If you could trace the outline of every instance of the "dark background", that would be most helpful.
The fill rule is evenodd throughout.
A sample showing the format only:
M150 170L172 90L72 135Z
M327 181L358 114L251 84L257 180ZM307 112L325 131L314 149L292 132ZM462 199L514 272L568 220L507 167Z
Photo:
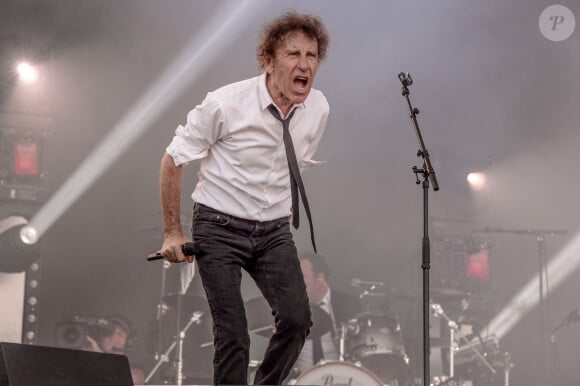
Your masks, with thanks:
M328 163L305 174L320 252L331 260L333 286L346 292L357 293L350 285L352 278L386 281L392 310L401 320L408 336L421 336L413 313L421 294L422 193L410 168L421 163L416 156L417 144L397 75L401 70L412 74L411 100L420 110L419 120L442 190L430 194L430 229L432 236L432 288L451 286L485 295L486 307L476 319L483 327L538 271L538 244L534 235L480 232L491 226L506 230L561 229L568 233L546 238L548 259L574 238L579 227L577 198L580 191L578 163L580 85L577 76L580 60L579 31L562 43L545 39L538 27L539 15L551 3L544 1L431 2L357 1L255 1L237 17L235 28L212 17L223 7L230 10L233 4L221 1L85 0L0 0L0 54L2 58L1 118L26 120L34 115L50 121L44 160L48 192L54 194L193 37L207 42L206 32L226 28L218 43L199 53L209 61L191 81L179 81L172 102L158 112L134 141L59 218L43 237L41 296L39 306L39 344L55 345L55 323L73 315L125 315L135 326L130 358L148 370L154 365L151 343L161 288L162 263L146 263L143 257L161 246L158 182L159 161L176 127L207 92L230 82L257 75L255 45L260 26L286 9L304 10L322 16L332 36L328 60L320 65L315 86L327 95L332 113L316 158ZM513 385L536 385L539 345L537 308L533 307L500 341L501 350L509 352L515 365L512 374ZM490 278L485 284L469 282L452 284L447 281L461 274L451 269L456 250L453 245L472 242L489 250ZM557 325L568 312L580 306L578 273L572 255L564 281L550 288L548 327ZM558 333L558 354L564 384L578 384L579 325L571 325ZM36 53L41 72L39 84L25 87L5 75L17 49ZM187 168L182 210L185 225L189 222L190 192L196 181L196 164ZM470 171L487 171L490 185L483 191L471 192L465 178ZM299 251L311 250L307 226L294 233ZM266 339L253 336L252 359L260 359ZM179 268L169 269L167 279L175 292ZM243 290L247 298L259 295L256 288L246 279ZM550 354L547 367L555 385L556 366ZM436 300L454 305L449 296L434 295ZM196 277L190 293L202 295ZM580 14L575 2L563 2L571 11Z

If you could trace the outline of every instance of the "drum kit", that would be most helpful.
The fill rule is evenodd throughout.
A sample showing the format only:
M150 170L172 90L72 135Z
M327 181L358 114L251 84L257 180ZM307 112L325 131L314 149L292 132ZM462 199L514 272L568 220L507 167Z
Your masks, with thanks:
M418 384L412 375L412 366L417 366L408 354L409 345L405 348L404 335L398 317L379 306L370 306L372 299L381 299L394 295L378 292L376 284L364 286L359 298L363 304L362 311L333 328L332 320L326 312L316 307L312 309L313 326L310 333L314 336L321 336L332 331L337 345L338 357L322 361L309 368L293 372L287 381L288 385L405 386ZM156 353L157 364L148 376L149 381L157 372L164 380L173 384L211 382L211 361L213 354L211 323L206 299L198 296L169 294L164 296L162 306L164 322L172 332L161 337L160 350ZM497 379L498 368L511 368L508 355L500 352L496 341L486 339L483 345L467 339L459 327L460 322L453 321L440 303L431 302L432 324L438 322L449 332L431 338L431 358L441 355L441 368L432 372L431 385L463 385L469 383L459 383L456 379L474 378L481 372L493 379ZM274 333L273 319L270 308L263 296L246 300L245 305L249 332L267 338ZM459 291L433 289L434 299L451 299L444 306L459 304L456 308L465 313L465 295ZM260 361L251 361L248 371L250 384ZM409 302L413 296L403 295ZM451 307L450 314L456 315L455 310ZM166 312L180 309L178 313ZM177 320L169 318L172 314ZM180 329L175 333L176 326ZM496 385L490 382L485 384Z
M406 372L409 361L404 349L400 325L395 317L388 316L379 311L367 311L357 314L351 319L337 326L337 335L336 339L339 349L339 358L335 360L325 360L302 372L294 371L287 384L292 385L347 385L352 386L397 385L397 379ZM258 297L249 300L245 303L248 322L250 332L265 337L270 337L274 330L270 309L264 298ZM326 312L317 307L312 307L313 326L311 330L311 336L321 336L331 331L333 327L331 318ZM260 363L254 360L250 366L250 379L253 371Z
M322 361L312 367L303 371L288 383L295 385L357 385L408 386L422 384L421 379L414 376L412 371L421 366L419 355L411 358L409 354L409 346L405 346L404 337L411 335L409 330L404 335L397 316L381 307L368 307L369 301L365 302L367 311L357 314L339 327L339 360ZM481 337L472 324L472 317L477 318L480 310L476 305L482 300L480 295L450 289L434 288L430 305L431 309L430 324L440 330L430 338L431 354L431 368L439 360L441 364L439 370L431 373L430 384L444 386L477 385L504 386L509 385L509 373L513 365L508 353L500 351L497 339L493 336ZM361 293L360 298L369 297L380 298L396 296L410 302L413 297L407 294L388 294L375 292L376 286L371 285ZM313 323L318 321L313 313ZM449 308L449 314L444 309Z
M403 347L400 326L393 320L380 313L360 314L340 327L340 355L339 360L322 361L311 368L304 371L288 383L294 385L333 385L370 386L397 385L399 377L405 373L409 361Z

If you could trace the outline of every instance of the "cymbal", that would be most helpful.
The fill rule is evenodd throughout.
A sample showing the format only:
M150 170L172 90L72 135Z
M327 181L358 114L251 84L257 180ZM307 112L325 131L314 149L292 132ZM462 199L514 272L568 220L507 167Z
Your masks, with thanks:
M443 298L447 300L452 300L468 298L472 295L470 292L451 288L431 288L430 291L436 298Z
M163 303L168 307L172 309L177 309L179 300L181 301L181 310L185 312L192 313L196 311L207 313L209 313L209 309L208 302L204 297L191 295L169 294L163 297Z
M477 231L477 232L490 233L503 233L525 235L540 236L544 236L546 235L551 236L565 234L567 233L567 230L561 229L536 229L532 228L522 229L510 229L495 227L486 227Z
M365 311L358 313L354 315L353 319L361 319L379 317L383 317L384 315L384 313L379 310L373 310L371 311Z
M273 334L274 328L272 313L271 309L264 297L256 297L248 300L244 303L248 324L249 331L265 337L269 337Z

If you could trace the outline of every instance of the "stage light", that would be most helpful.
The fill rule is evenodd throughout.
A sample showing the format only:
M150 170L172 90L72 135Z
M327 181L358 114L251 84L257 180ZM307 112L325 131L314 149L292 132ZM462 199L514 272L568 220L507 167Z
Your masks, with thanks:
M15 201L44 201L45 190L42 186L44 178L43 162L44 143L47 130L27 129L0 128L0 200Z
M38 147L37 142L31 141L19 142L14 145L14 173L15 177L32 176L36 176L40 173Z
M27 269L34 261L38 259L40 254L38 245L30 245L23 242L20 236L21 229L29 222L25 217L18 215L11 215L0 220L0 250L3 252L0 260L0 272L21 272Z
M17 65L16 69L20 80L21 80L25 83L34 83L38 78L38 74L37 69L33 66L26 62L22 62Z
M32 245L36 243L38 240L37 233L35 229L29 226L25 226L21 228L20 233L20 238L22 242L28 245Z
M473 172L468 174L467 179L468 182L472 190L479 191L483 190L486 186L487 182L487 177L485 173L481 172Z
M28 268L26 272L26 280L27 284L25 288L25 297L26 301L24 305L23 316L23 326L22 341L26 344L35 344L38 333L38 308L40 300L41 291L40 290L40 264L37 262L33 262Z

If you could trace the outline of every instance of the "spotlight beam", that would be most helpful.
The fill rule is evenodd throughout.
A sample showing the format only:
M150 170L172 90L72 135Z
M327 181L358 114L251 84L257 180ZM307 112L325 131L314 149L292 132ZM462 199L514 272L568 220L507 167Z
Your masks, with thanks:
M22 230L21 236L30 239L30 235L35 235L36 240L42 236L50 227L119 157L149 126L153 120L173 102L190 83L197 79L203 72L234 39L242 33L244 27L258 15L258 10L266 7L256 7L257 0L231 0L223 5L195 36L181 53L148 90L133 106L60 188L55 193Z
M525 285L512 299L490 322L484 330L488 330L490 334L495 334L499 340L508 333L539 301L539 278L536 276ZM580 265L580 231L572 240L559 251L548 263L546 271L550 281L550 291L554 290L565 279L577 270Z

